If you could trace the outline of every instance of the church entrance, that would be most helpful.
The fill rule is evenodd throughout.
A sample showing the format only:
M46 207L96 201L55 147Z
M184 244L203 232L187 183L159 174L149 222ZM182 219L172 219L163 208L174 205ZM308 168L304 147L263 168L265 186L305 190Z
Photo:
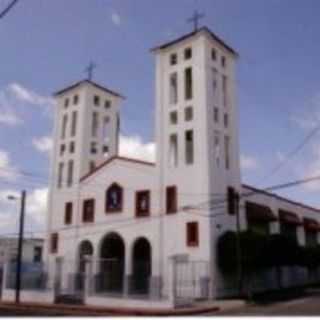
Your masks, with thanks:
M140 238L135 241L133 248L133 252L132 254L133 260L132 289L132 293L141 294L147 294L149 291L149 284L151 273L151 246L148 240L144 238Z
M123 239L119 235L115 233L110 234L106 235L101 244L100 253L100 272L98 276L96 285L97 291L103 292L118 293L122 293L123 289L124 274L125 262L125 245Z

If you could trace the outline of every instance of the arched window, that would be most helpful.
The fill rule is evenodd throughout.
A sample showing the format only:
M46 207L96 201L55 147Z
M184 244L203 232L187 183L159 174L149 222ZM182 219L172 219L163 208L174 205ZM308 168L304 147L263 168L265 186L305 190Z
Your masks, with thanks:
M119 185L115 183L114 183L107 189L106 194L105 205L105 209L106 213L108 213L121 212L123 207L123 188Z

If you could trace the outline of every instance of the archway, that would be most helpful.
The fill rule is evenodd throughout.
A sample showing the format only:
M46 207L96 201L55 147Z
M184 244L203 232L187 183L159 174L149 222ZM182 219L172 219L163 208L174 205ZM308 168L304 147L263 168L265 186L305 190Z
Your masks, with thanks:
M81 242L79 246L78 267L78 272L83 273L85 272L85 257L88 256L92 256L93 254L93 246L90 241L86 240L85 240Z
M132 282L133 286L132 291L135 293L144 294L148 293L149 289L149 282L151 274L151 257L152 253L151 250L151 246L148 240L144 238L140 238L135 241L133 247L132 260L133 274L132 273L133 280Z
M104 237L101 243L100 250L100 273L99 286L101 291L108 292L122 292L123 288L124 273L125 263L125 245L123 240L118 234L114 233L110 233Z

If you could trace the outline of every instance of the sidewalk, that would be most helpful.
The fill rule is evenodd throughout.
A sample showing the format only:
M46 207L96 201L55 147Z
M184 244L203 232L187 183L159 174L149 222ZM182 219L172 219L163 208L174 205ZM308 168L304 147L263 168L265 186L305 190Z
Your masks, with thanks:
M229 300L225 299L227 300L219 300L215 301L215 305L220 309L217 311L221 312L234 310L240 308L241 308L247 305L247 302L244 300Z
M4 309L10 311L22 313L25 311L26 315L29 313L34 313L44 315L85 316L110 316L114 315L129 316L180 316L197 315L219 311L219 308L214 300L214 302L200 303L193 307L187 308L164 310L133 309L125 308L107 308L87 306L78 306L58 304L22 303L18 305L10 302L0 302L0 309Z

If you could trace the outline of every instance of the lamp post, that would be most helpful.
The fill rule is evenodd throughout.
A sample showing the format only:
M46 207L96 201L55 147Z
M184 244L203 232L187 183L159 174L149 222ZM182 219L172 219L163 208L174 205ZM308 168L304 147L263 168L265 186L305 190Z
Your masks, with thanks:
M26 191L24 189L21 193L21 198L11 195L8 196L8 200L16 201L20 199L21 203L20 212L19 232L18 243L17 260L16 263L16 288L15 301L18 305L20 302L21 280L22 255L23 251L23 244L24 228L25 206Z

